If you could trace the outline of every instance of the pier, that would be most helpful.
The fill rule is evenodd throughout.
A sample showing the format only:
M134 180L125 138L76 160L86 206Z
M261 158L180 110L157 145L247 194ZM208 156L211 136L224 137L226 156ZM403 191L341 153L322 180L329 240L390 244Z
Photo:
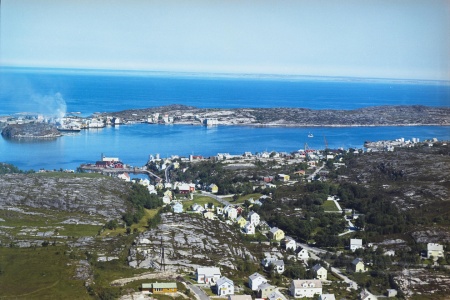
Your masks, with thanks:
M88 165L84 164L80 166L80 170L106 174L104 175L117 174L124 173L141 174L145 174L149 176L149 178L155 178L159 180L159 181L163 181L163 179L157 175L150 171L135 167L133 168L129 168L125 167L121 168L108 168L100 167L93 165Z

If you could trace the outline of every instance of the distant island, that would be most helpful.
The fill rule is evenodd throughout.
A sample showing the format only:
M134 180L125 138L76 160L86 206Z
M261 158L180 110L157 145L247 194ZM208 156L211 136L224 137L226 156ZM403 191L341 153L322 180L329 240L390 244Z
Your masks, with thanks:
M240 125L263 126L284 126L297 127L320 126L406 126L431 125L446 126L450 125L450 108L446 107L410 106L385 106L369 107L352 110L334 110L330 109L316 110L301 108L243 108L231 109L209 108L208 109L182 105L171 105L151 108L130 110L100 114L104 118L111 116L121 119L124 124L137 122L158 123L218 125Z
M88 118L74 117L66 117L55 120L52 124L44 123L42 116L28 116L19 120L11 117L0 120L0 126L4 137L12 139L47 139L60 137L62 132L78 132L82 129L99 128L112 125L144 123L153 124L173 124L219 126L227 126L238 125L242 126L279 127L325 127L390 126L450 126L450 107L408 106L385 106L369 107L352 110L315 110L303 108L240 108L232 109L210 108L200 108L176 104L172 105L151 108L127 110L116 112L98 113Z

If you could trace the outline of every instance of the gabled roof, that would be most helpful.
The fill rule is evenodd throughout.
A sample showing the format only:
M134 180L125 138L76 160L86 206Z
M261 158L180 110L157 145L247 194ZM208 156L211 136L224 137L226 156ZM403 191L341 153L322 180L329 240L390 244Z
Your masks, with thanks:
M271 261L271 264L278 266L284 266L284 261L282 260L273 260L275 261Z
M323 268L320 264L317 264L313 266L312 269L312 270L316 272L320 269Z
M357 245L362 246L362 239L350 239L350 244L353 245Z
M428 243L427 246L427 250L430 251L443 251L443 245L435 243Z
M249 276L249 279L253 281L254 280L258 278L259 277L260 277L264 279L266 278L260 274L256 272L255 273Z
M267 283L263 283L258 286L258 290L261 290L269 288L274 288L274 286L266 282Z
M177 288L177 286L176 282L167 282L163 283L153 283L153 288Z
M293 280L292 282L295 288L304 288L303 285L304 284L306 283L308 288L309 288L311 284L312 284L314 288L322 288L322 282L319 280Z
M276 227L274 227L270 229L270 232L273 234L279 230L282 230Z
M227 283L231 285L234 285L234 282L228 278L224 276L222 277L221 278L217 280L217 286L219 286L223 284Z
M215 267L199 267L197 270L197 274L202 274L206 276L220 275L221 273L219 268Z
M352 264L357 265L359 262L364 263L362 259L361 258L357 258L353 260L352 263Z
M270 300L287 300L287 298L279 292L277 291L275 291L273 292L269 295L267 299Z

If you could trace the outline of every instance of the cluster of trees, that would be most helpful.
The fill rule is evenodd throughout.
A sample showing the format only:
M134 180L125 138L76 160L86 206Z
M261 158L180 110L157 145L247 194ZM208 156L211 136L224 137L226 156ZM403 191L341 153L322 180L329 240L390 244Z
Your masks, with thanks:
M162 199L156 195L149 193L147 188L139 184L134 183L132 187L130 194L127 199L131 206L131 209L122 216L123 221L125 222L127 226L131 226L134 223L138 223L140 219L145 215L144 208L149 209L153 209L162 206Z

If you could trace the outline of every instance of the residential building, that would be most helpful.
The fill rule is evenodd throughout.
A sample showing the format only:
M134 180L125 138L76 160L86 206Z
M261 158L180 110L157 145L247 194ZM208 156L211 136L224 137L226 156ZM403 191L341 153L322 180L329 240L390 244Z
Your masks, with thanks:
M355 272L365 272L365 266L363 260L359 258L357 258L352 261L352 271Z
M215 184L210 184L208 187L208 191L210 191L210 192L215 194L216 193L218 192L218 186Z
M290 180L290 176L285 174L278 174L278 177L280 181L286 182Z
M363 239L350 239L350 250L354 252L357 249L363 249L362 240Z
M216 292L218 296L233 295L234 293L234 282L226 277L222 277L217 281L216 288Z
M246 226L247 221L244 217L240 216L236 219L236 221L240 228L244 228L245 224Z
M276 227L272 227L274 228L271 228L268 234L270 239L276 240L279 241L283 239L285 234L284 235L284 231Z
M244 227L244 229L243 227L245 233L248 234L255 234L255 227L251 222L247 222Z
M165 283L143 283L141 287L141 291L144 293L162 294L167 293L176 293L177 291L177 286L176 282L167 282Z
M260 221L260 215L253 211L251 211L248 216L248 221L250 221L255 227L259 225Z
M269 300L287 300L287 298L282 294L278 291L275 291L270 294L269 295L266 299Z
M387 289L387 297L396 297L398 292L397 291L396 289Z
M259 229L262 231L269 231L270 229L270 227L266 221L260 221L259 225Z
M199 267L196 272L196 276L198 284L199 283L211 283L216 282L220 279L221 275L220 269L216 267Z
M273 267L273 269L276 273L281 274L285 271L285 265L283 260L275 260L270 263Z
M363 289L359 295L359 299L362 300L377 300L378 298L370 293L366 290L364 288L364 291Z
M193 211L197 213L201 213L205 210L204 207L196 203L195 202L192 206L192 211Z
M249 276L249 286L253 291L257 291L259 286L264 283L267 283L267 279L259 273L255 272L255 273Z
M428 243L427 246L427 258L431 258L432 257L436 259L440 257L444 257L444 254L443 245L435 243Z
M203 213L203 217L207 219L214 220L215 218L215 214L213 212L209 211L204 211Z
M316 295L321 295L322 293L322 282L319 280L292 280L289 289L291 295L296 298L301 298L303 297L312 298Z
M288 250L290 250L295 251L297 246L296 245L296 241L293 239L289 237L285 237L285 238L281 240L281 247L287 251Z
M259 298L264 298L264 299L268 298L269 295L276 290L276 287L268 283L264 283L260 285L259 285L258 289L258 293L257 294Z
M173 207L173 212L176 213L182 213L183 211L183 205L180 203L178 202L174 204Z
M295 250L296 255L298 259L305 260L309 259L309 255L308 251L304 248L300 246Z
M317 264L312 267L312 269L313 273L316 279L323 281L326 281L327 279L327 269L323 267L319 264Z

